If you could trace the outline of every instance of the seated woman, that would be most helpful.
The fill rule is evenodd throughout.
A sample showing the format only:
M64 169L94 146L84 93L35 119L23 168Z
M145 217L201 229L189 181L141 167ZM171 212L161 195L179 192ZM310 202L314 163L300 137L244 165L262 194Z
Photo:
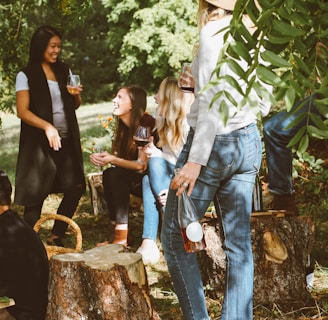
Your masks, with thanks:
M146 173L148 157L134 142L133 137L139 125L150 127L152 131L155 124L155 119L151 116L145 113L147 102L147 96L146 92L143 88L132 85L128 85L121 88L113 100L114 106L113 115L118 117L118 124L116 129L114 142L111 154L107 152L90 154L90 159L93 164L99 166L112 165L103 172L103 178L104 196L108 207L110 219L115 222L115 227L113 243L127 245L128 225L128 219L130 204L130 194L140 197L142 197L142 179ZM106 241L98 245L103 245L110 242Z
M28 223L21 219L15 211L11 210L11 199L12 187L8 177L4 171L0 170L0 296L7 296L14 299L15 305L6 309L17 320L45 320L48 298L48 283L49 269L47 253L43 244L40 238L33 230Z
M141 254L144 263L155 263L159 261L160 255L156 242L159 222L159 214L157 207L165 207L166 200L166 196L177 158L185 141L189 128L186 119L186 115L194 98L194 94L181 91L175 78L167 77L161 82L158 93L153 97L158 105L156 112L156 127L159 140L157 144L151 143L144 147L143 151L147 153L149 157L148 166L148 174L143 179L144 226L143 227L142 243L137 252Z

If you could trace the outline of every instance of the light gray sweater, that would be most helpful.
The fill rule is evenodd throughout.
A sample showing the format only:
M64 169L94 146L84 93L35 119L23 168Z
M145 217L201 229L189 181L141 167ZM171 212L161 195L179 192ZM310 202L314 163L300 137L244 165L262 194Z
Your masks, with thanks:
M217 33L223 28L228 27L232 16L227 16L218 20L209 22L202 28L200 35L199 49L192 64L192 71L195 83L195 100L191 106L191 110L187 117L188 123L195 131L194 137L189 156L188 161L200 164L205 166L208 161L216 135L226 134L258 121L254 110L247 104L239 111L228 99L222 96L209 108L211 102L215 94L223 90L229 91L229 92L239 104L244 97L227 83L218 84L203 92L199 91L211 80L211 75L217 64L220 51L224 44L223 36L225 32ZM219 114L219 105L224 98L229 106L229 120L225 126ZM270 103L260 100L254 95L261 112L262 116L268 115L270 108ZM229 74L239 82L241 87L246 85L243 81L237 78L237 75L230 70L227 65L224 65L221 71L221 75ZM244 61L239 63L245 71L247 65Z

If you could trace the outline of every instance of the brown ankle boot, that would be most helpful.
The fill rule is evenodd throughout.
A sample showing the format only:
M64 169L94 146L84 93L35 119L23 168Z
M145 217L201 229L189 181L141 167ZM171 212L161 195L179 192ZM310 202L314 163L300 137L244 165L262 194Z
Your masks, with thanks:
M125 246L127 246L127 242L128 230L119 230L115 229L114 234L114 238L112 243L115 244L121 244Z

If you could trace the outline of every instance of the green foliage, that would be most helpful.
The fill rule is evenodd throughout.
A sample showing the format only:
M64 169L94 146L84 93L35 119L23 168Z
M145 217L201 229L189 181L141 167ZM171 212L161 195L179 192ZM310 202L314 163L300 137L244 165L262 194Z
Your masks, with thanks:
M222 49L222 57L218 62L216 73L218 75L225 62L236 75L246 81L247 85L244 89L245 99L249 99L249 94L253 88L259 97L267 99L276 106L282 101L288 112L296 101L314 93L318 94L314 102L323 116L323 120L310 112L304 115L307 119L307 126L300 129L288 146L298 145L298 150L302 153L307 149L310 137L325 139L328 135L328 101L327 97L328 91L327 85L328 81L327 67L328 49L328 5L326 1L320 0L292 0L288 1L280 0L271 1L263 0L257 0L258 5L252 0L244 1L238 0L236 6L230 26L231 30L226 32L226 37L231 36L234 40L226 43L226 47ZM248 14L257 28L252 36L241 22L244 13ZM248 66L247 70L240 70L233 61L243 60L247 61ZM261 85L261 81L274 87L274 91L271 96ZM219 80L228 81L234 88L239 89L238 83L230 82L227 75ZM298 117L292 125L296 124L305 118ZM223 117L226 109L222 106ZM311 119L314 125L309 125ZM256 71L256 78L253 77ZM233 103L233 99L228 99Z
M87 13L93 0L54 0L50 1L44 0L31 0L27 1L21 0L2 0L0 6L0 110L12 112L15 98L14 90L15 86L15 78L18 71L27 63L29 47L29 41L32 34L38 26L50 23L61 30L65 30L81 23L83 18Z
M192 58L192 50L196 40L198 32L196 25L196 5L192 0L184 1L167 0L163 1L129 1L129 6L121 4L112 5L117 1L109 0L103 0L104 6L112 6L112 10L108 18L108 22L112 25L111 32L111 36L116 30L116 26L121 30L127 28L121 38L120 49L121 58L118 68L123 82L130 82L137 83L153 91L157 90L158 85L164 77L175 74L180 68L183 61L190 61Z

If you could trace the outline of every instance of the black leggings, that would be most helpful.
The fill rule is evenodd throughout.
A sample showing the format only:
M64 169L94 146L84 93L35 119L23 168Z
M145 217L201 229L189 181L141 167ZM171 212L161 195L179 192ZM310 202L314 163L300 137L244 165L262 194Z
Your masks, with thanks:
M63 193L63 198L58 208L57 213L67 217L72 218L82 195L84 193L85 187L84 177L80 172L74 149L69 139L62 139L62 148L57 152L53 152L52 156L56 166L56 176L53 187L53 193ZM32 228L40 217L43 204L45 199L41 199L39 203L32 206L26 206L24 209L24 219ZM53 228L52 233L60 237L64 236L68 225L64 222L56 220Z
M127 224L130 206L130 193L138 197L142 198L142 179L145 174L130 170L118 167L110 167L103 172L103 183L105 200L106 200L109 212L110 219L118 224Z

